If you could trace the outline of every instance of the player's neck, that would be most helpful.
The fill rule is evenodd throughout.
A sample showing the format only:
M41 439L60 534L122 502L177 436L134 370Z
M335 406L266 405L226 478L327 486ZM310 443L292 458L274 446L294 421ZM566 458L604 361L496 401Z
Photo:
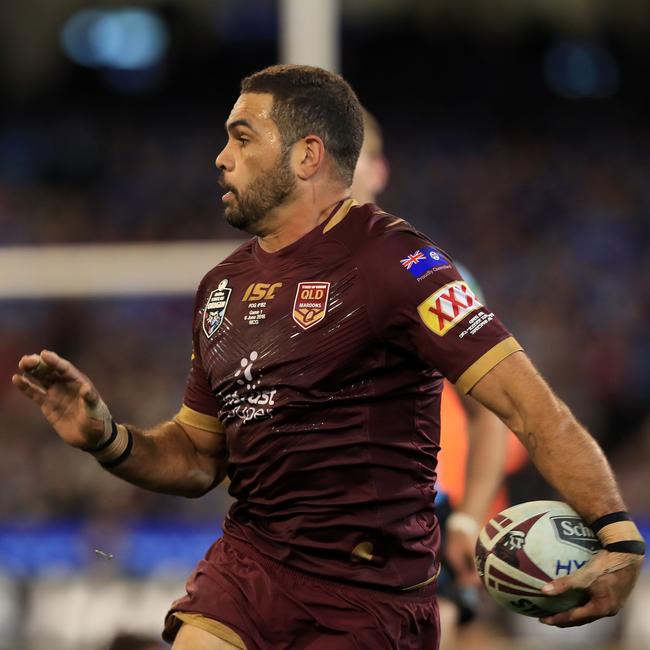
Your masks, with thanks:
M337 203L349 197L349 188L344 188L333 191L323 192L317 201L316 195L298 197L293 201L285 205L272 215L268 215L273 226L268 234L258 237L258 241L261 247L265 252L274 253L290 245L301 238L312 230L319 224L326 220Z

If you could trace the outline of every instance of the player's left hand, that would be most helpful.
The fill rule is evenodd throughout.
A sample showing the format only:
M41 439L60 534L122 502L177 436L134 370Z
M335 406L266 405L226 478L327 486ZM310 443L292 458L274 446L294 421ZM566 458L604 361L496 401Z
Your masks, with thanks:
M476 537L460 530L453 530L447 529L445 542L443 551L445 559L455 574L456 582L460 587L477 586L481 583L475 567L474 557L476 542Z
M91 380L68 361L52 351L44 350L39 354L24 355L18 362L20 373L12 375L12 383L27 397L37 404L45 417L63 441L74 447L85 449L95 448L110 437L112 428L112 419L109 411Z
M644 556L627 553L610 552L602 549L585 566L571 574L554 580L543 587L542 591L548 595L557 595L574 588L585 589L589 596L589 601L583 605L539 620L540 622L560 627L568 627L586 624L603 617L614 616L623 606L633 588L640 572Z

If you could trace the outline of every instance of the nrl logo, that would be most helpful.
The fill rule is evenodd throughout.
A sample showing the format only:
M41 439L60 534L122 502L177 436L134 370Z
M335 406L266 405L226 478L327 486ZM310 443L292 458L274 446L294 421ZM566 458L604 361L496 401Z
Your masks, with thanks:
M232 290L231 288L227 287L228 280L224 279L219 283L218 288L211 292L204 309L202 326L204 332L208 339L212 337L222 324L225 316L226 311Z
M559 541L578 548L587 550L593 553L603 548L600 541L589 527L585 525L581 518L574 516L554 516L549 519L551 519L555 533Z

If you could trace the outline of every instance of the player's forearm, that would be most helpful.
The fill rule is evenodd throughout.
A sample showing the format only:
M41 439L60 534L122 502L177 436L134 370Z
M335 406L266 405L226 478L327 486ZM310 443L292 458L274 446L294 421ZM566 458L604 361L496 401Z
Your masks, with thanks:
M108 471L133 484L146 489L169 494L194 497L203 495L222 479L226 471L226 460L209 457L199 453L189 437L178 423L170 421L147 430L143 430L127 424L133 438L132 449L127 458L114 467L105 467Z
M515 353L498 364L473 387L471 395L499 416L510 429L515 432L526 447L533 462L551 485L589 522L608 513L624 510L624 505L611 470L601 450L595 441L576 420L562 401L558 399L524 353Z
M600 447L589 433L578 423L565 404L553 396L544 413L537 412L523 419L522 426L515 431L528 450L533 462L547 481L588 521L592 521L605 514L625 510L624 504L611 469Z
M468 418L467 426L469 443L467 459L465 489L463 498L457 509L470 515L479 522L483 521L487 515L490 504L502 483L507 441L507 429L498 417L470 397L466 397L463 401L467 408Z

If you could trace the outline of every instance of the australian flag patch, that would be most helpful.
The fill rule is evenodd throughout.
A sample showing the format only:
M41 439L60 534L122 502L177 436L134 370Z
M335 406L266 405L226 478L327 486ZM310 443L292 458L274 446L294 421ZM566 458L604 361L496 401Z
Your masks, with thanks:
M402 266L411 273L414 277L418 278L432 268L450 265L450 261L445 258L439 250L432 246L427 246L419 249L410 254L406 257L400 260Z

